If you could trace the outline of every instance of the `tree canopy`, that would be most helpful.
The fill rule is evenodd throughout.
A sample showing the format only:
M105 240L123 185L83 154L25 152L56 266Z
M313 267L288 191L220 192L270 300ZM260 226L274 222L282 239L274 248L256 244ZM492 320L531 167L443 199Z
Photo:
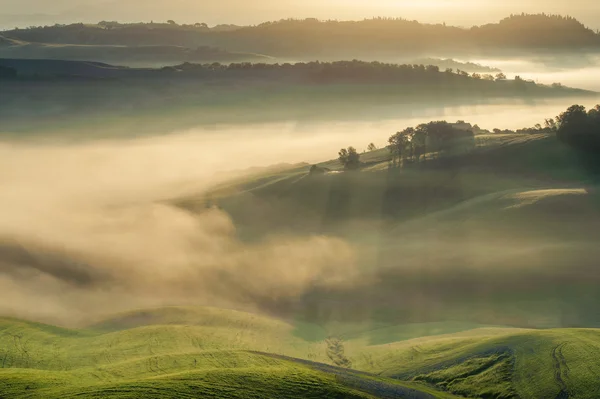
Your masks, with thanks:
M573 105L564 112L559 115L554 123L554 129L556 129L557 135L560 140L578 149L587 152L600 153L600 104L587 111L583 105ZM553 126L549 119L546 123Z
M340 162L344 167L344 169L349 170L355 170L359 168L361 163L360 160L360 155L354 147L351 146L346 149L342 148L338 153Z
M440 154L459 151L468 151L475 147L475 142L473 128L468 124L461 121L454 124L449 123L445 121L434 121L424 124L418 125L416 128L410 127L391 136L388 141L388 148L392 156L392 163L396 165L407 161L414 162L419 162L424 155L428 153L435 153Z

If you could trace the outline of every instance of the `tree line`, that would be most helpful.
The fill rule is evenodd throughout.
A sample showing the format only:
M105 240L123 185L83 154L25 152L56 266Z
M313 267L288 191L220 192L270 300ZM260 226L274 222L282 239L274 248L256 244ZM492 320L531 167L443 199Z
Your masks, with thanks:
M434 83L455 82L460 83L480 81L485 82L513 82L516 86L531 85L537 85L532 81L526 81L518 77L510 81L503 72L494 74L482 74L475 72L471 74L463 70L448 68L442 71L438 65L410 64L398 64L375 61L371 62L356 60L349 61L319 62L321 61L290 63L254 63L248 62L224 64L217 62L206 64L192 63L188 62L174 66L164 67L163 71L179 72L189 75L208 77L230 76L242 74L259 76L267 74L271 77L282 76L295 76L302 75L316 82L334 82L339 81L399 83L406 82L430 82Z
M231 51L253 52L273 56L301 56L345 58L349 55L378 55L393 54L402 51L406 54L437 50L460 51L467 49L478 51L546 49L560 51L572 51L575 45L577 49L600 49L600 35L573 18L542 14L523 14L511 16L497 23L467 28L454 27L443 24L428 24L402 19L378 18L359 21L346 21L307 19L269 22L254 26L239 27L227 25L211 29L201 22L189 25L180 25L171 20L166 23L136 24L121 24L109 21L102 21L101 25L72 24L67 26L39 27L7 31L6 35L12 38L32 42L75 44L152 45L175 45L193 48L203 45L221 47Z
M413 127L409 127L390 136L386 147L390 155L390 164L395 167L403 166L408 163L426 162L428 158L434 156L455 155L472 151L476 147L475 132L490 133L462 121L453 124L446 121L433 121ZM600 154L600 104L587 111L585 106L579 105L573 105L555 118L545 119L544 124L537 124L533 127L514 130L493 129L493 134L554 134L560 141L581 152L592 156L595 163L600 163L600 159L596 159ZM360 169L362 165L361 156L354 146L339 150L338 159L344 169L350 171ZM366 150L371 151L378 150L374 143L370 143Z
M471 150L475 147L475 137L472 129L457 127L461 124L451 124L445 121L435 121L424 124L421 124L414 128L410 127L391 136L388 140L388 148L391 154L392 165L396 165L403 164L407 162L415 162L426 161L426 153L446 154L460 152L467 152Z
M389 136L387 148L390 154L390 162L393 167L398 167L410 163L426 162L428 154L434 154L438 157L446 155L464 153L471 151L475 148L475 135L472 126L461 121L454 124L444 121L434 121L422 124L415 127L410 127ZM354 146L339 150L338 159L343 166L345 170L358 170L361 166L360 155ZM372 143L366 148L370 151L374 151L378 148Z

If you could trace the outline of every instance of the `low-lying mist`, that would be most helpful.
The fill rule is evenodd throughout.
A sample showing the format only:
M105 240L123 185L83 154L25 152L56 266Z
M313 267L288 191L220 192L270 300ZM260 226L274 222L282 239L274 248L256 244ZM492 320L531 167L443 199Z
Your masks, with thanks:
M433 111L396 120L326 123L309 121L197 129L160 136L133 135L129 138L68 141L57 134L33 136L26 140L3 138L0 150L0 314L78 326L104 315L134 308L191 304L222 306L318 320L338 317L347 319L370 318L381 309L397 309L392 319L417 320L446 317L475 317L493 322L495 313L489 303L514 299L539 308L559 326L566 308L543 308L544 298L559 298L551 291L566 275L574 278L570 290L590 272L588 258L579 271L579 277L569 273L558 263L568 261L568 251L557 257L546 246L528 246L527 241L504 241L480 236L476 230L463 229L460 236L453 229L424 236L424 240L399 236L380 238L377 230L357 230L346 235L294 233L293 225L285 234L271 233L248 242L238 238L235 220L222 209L208 208L195 214L175 206L171 200L200 193L243 173L245 168L283 163L314 162L335 158L339 148L353 145L362 150L371 141L382 147L393 132L433 119L464 119L485 128L516 128L533 125L564 110L565 103L549 102L527 107L521 103ZM521 287L518 296L503 298L501 292L508 287ZM530 265L522 279L519 266ZM524 261L515 262L521 253L530 254ZM530 282L535 289L527 292L524 282ZM461 238L453 245L447 244L450 237ZM507 269L504 260L514 263ZM362 236L358 243L352 236Z
M500 69L511 79L518 75L524 79L531 79L538 83L547 84L560 83L565 86L578 88L595 91L600 91L600 57L594 56L571 56L557 55L555 58L551 56L543 58L529 60L519 59L474 59L469 61Z
M190 133L153 138L68 144L4 143L0 145L0 288L2 294L1 313L72 323L81 321L93 315L131 308L171 304L194 303L252 307L253 301L300 295L308 285L338 284L340 275L347 277L352 265L353 251L344 241L332 237L290 237L272 238L259 244L246 245L235 238L235 227L226 213L211 208L198 215L185 212L163 201L188 192L198 193L226 176L215 172L274 163L292 153L293 142L286 145L276 138L258 137L241 140L230 137L211 138ZM294 150L297 160L302 155Z

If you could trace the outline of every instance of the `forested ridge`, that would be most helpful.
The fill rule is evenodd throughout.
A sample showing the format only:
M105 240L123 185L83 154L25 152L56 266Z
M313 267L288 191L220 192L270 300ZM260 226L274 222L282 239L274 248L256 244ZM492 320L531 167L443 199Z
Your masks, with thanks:
M399 51L418 53L430 51L457 52L466 51L491 52L503 50L537 50L570 51L574 45L581 49L600 49L600 35L573 18L546 14L520 14L510 16L496 23L464 28L438 24L426 24L399 18L376 18L359 21L347 21L307 19L290 19L263 23L259 25L242 27L223 25L211 28L201 22L189 25L179 25L175 22L124 24L104 21L96 25L76 24L35 27L7 31L2 34L11 39L42 43L124 45L175 45L193 48L200 46L216 46L232 51L247 51L275 56L319 56L327 58L351 54L359 56L374 55L380 56L397 55Z

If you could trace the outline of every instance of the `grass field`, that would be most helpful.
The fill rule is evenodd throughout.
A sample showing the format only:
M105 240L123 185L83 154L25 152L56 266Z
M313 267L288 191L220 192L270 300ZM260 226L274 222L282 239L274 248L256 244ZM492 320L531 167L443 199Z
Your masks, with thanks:
M0 397L38 397L42 398L63 397L152 397L287 398L305 397L348 398L398 397L431 398L452 396L420 383L399 381L379 376L363 374L325 365L314 360L326 361L324 341L309 341L294 336L295 327L283 321L241 312L210 308L164 308L119 315L84 330L71 330L12 319L1 319L0 324ZM299 357L305 361L282 355Z
M324 340L308 340L295 336L293 324L282 320L241 312L220 309L187 307L158 309L122 314L83 330L72 330L12 319L1 319L0 327L0 397L19 398L89 397L142 398L166 397L265 398L325 397L332 398L451 398L453 393L463 397L526 398L570 397L575 398L596 398L600 393L600 365L596 360L600 354L600 330L579 329L532 330L508 328L479 328L444 334L470 326L453 323L429 325L431 336L405 339L422 333L424 325L398 325L380 329L380 334L401 339L383 344L371 344L369 331L349 325L345 346L354 368L368 373L351 371L328 365Z

